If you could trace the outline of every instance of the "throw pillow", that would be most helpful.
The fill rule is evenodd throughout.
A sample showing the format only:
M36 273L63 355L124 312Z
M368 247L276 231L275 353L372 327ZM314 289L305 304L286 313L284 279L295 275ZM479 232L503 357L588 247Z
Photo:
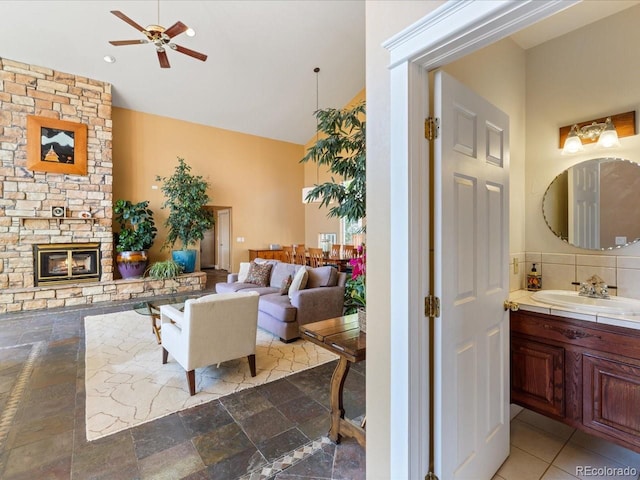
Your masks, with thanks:
M267 263L263 264L259 264L252 262L250 266L248 274L245 282L253 284L264 287L268 285L269 282L272 265Z
M248 275L251 263L249 262L241 262L238 274L238 282L244 283L245 282Z
M288 277L283 280L280 290L280 295L284 295L288 294L293 279L291 275L288 276Z
M307 281L308 275L306 267L301 267L296 273L293 278L291 286L290 286L288 294L290 299L292 299L294 293L305 288Z

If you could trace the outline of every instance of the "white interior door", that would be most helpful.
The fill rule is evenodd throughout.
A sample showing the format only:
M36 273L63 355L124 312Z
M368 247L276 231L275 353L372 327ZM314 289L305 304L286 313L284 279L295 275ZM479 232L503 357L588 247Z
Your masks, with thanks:
M229 271L231 270L230 261L230 247L231 243L230 230L230 210L227 209L218 211L217 227L218 237L218 247L217 251L218 255L218 268Z
M441 301L441 316L436 319L434 357L435 379L434 391L435 425L435 473L441 479L490 480L509 454L509 344L508 313L503 310L503 301L508 298L508 238L509 120L507 115L443 72L435 72L434 112L441 123L440 134L434 145L434 202L435 208L434 233L434 291Z
M570 227L569 232L569 242L584 248L600 249L600 194L599 190L600 180L600 162L585 162L581 164L572 166L568 180L569 206L568 218Z

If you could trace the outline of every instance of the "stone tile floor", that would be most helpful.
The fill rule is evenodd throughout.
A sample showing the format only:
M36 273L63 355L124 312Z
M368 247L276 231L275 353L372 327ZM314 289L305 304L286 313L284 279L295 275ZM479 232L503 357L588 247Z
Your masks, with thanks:
M228 479L365 479L365 451L355 442L347 439L337 446L327 440L329 398L328 385L335 362L323 365L256 388L243 391L92 442L86 442L84 418L84 316L129 309L134 301L69 310L0 315L0 480L61 479ZM495 475L494 480L535 480L604 478L637 479L640 468L640 454L588 435L535 413L512 406L511 454ZM346 384L345 406L349 418L363 416L365 401L365 361L352 367ZM597 476L580 474L584 466L634 469L629 474ZM218 281L224 281L224 272L208 271L208 291Z
M92 442L87 442L85 434L84 365L84 316L130 309L133 302L121 302L84 308L0 315L0 478L5 480L40 479L145 479L149 478L180 479L304 479L365 479L365 451L354 441L347 439L337 446L325 438L329 423L329 384L335 361L252 389L245 390ZM353 366L346 382L344 400L348 418L362 418L365 406L365 362ZM221 277L213 272L207 290Z

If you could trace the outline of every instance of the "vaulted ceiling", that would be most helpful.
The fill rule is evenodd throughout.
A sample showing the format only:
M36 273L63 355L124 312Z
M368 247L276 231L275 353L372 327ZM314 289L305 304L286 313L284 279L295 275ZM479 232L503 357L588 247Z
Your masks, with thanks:
M0 0L0 57L109 82L113 85L113 105L121 107L304 145L315 133L316 75L312 69L318 66L318 104L319 108L343 106L365 87L365 0L357 0ZM630 0L586 1L514 35L513 39L525 49L638 3ZM205 63L173 50L166 52L172 68L161 68L153 44L113 46L108 41L144 39L143 34L112 14L110 10L119 10L143 27L157 23L167 28L179 20L196 31L194 38L182 33L172 39L176 44L209 55ZM108 54L116 58L115 63L106 63L102 58Z
M365 87L365 2L358 0L253 1L97 0L29 1L0 1L0 56L6 58L112 83L113 102L116 106L301 144L306 143L315 133L316 85L315 67L321 67L318 76L319 107L341 107ZM109 40L144 39L143 34L112 14L111 10L121 11L141 26L159 24L167 28L179 20L196 31L194 38L182 33L172 39L176 44L209 55L205 63L173 50L166 52L172 68L161 68L153 44L111 46ZM104 55L113 55L116 61L110 65L103 60Z

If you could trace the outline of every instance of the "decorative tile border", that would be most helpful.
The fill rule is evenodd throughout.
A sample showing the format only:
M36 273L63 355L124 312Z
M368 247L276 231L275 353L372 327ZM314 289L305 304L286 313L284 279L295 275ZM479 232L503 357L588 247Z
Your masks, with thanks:
M291 451L265 466L264 465L253 471L239 478L239 480L266 480L270 479L287 468L292 466L316 453L325 446L331 444L331 440L327 437L323 436Z
M0 417L0 453L4 450L6 438L11 427L18 409L19 404L23 399L25 389L33 371L35 362L45 346L45 342L36 342L32 344L25 344L8 347L2 347L0 350L14 349L31 345L31 349L27 358L10 392L6 403Z

